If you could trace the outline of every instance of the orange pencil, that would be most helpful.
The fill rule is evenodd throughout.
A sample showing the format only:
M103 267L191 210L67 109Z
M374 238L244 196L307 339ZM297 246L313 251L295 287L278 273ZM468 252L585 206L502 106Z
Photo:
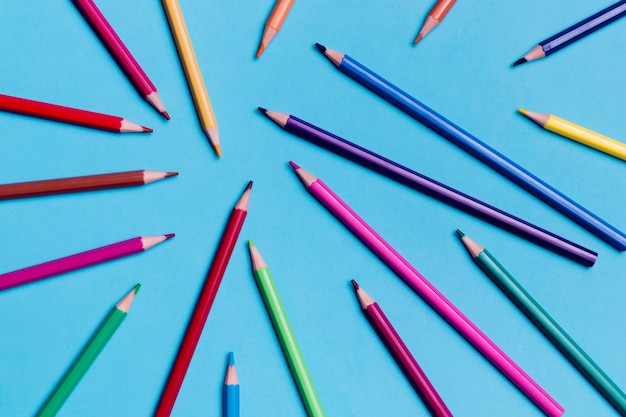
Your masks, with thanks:
M414 44L416 44L438 25L443 19L452 7L455 4L456 0L438 0L428 14L417 36L414 41Z
M264 31L262 37L256 56L258 58L260 57L265 49L280 30L295 0L277 0L271 13L265 24Z

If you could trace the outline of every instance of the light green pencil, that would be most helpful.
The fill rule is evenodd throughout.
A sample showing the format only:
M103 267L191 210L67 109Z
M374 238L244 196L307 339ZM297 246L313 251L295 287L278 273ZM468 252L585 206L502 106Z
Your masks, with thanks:
M252 241L248 241L254 275L264 302L296 384L309 417L324 417L325 414L305 363L287 316L267 265L258 252Z
M137 284L122 300L118 302L98 329L92 336L45 402L36 415L38 417L52 417L56 415L86 372L110 339L126 316L134 299L135 295L139 289L140 284Z

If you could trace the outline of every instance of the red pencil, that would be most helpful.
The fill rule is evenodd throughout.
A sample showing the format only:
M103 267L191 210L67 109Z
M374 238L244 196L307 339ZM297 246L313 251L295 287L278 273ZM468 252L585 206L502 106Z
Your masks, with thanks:
M124 132L152 132L153 130L149 128L141 126L124 118L68 107L0 94L0 110L35 117L73 124L91 128L105 130L119 133Z
M143 185L169 177L178 175L178 172L163 172L143 170L132 171L63 178L6 184L0 185L0 200L30 197L64 193L78 192Z
M351 280L360 304L364 313L416 391L430 411L433 416L438 417L453 417L451 413L398 334L378 304L357 284L355 280Z
M104 16L92 0L73 0L74 3L89 24L124 72L135 87L149 103L157 109L168 121L170 118L160 98L156 88Z
M246 217L252 181L250 181L240 199L232 211L218 247L198 298L168 377L153 417L169 417L173 407L209 313L229 260Z

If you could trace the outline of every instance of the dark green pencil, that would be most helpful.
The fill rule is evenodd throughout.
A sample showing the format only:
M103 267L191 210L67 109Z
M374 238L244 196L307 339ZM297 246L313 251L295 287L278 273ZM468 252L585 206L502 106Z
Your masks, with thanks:
M456 231L474 261L518 307L545 335L563 354L592 384L613 406L622 416L626 416L626 396L621 390L577 344L524 289L488 251L458 230Z

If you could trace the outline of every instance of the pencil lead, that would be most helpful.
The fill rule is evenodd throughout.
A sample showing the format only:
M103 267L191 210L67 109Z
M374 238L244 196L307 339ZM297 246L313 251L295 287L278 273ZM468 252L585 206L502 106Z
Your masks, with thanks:
M251 190L251 189L253 185L253 181L251 180L250 180L246 187L244 191L246 191Z
M180 174L177 172L166 172L165 177L165 178L174 176L178 176Z
M259 46L256 55L257 60L263 53L266 47L266 44L262 42Z
M513 63L513 65L514 67L524 63L527 62L527 59L523 57L519 59Z
M138 291L141 286L141 284L139 283L137 283L133 290L134 290L134 292L136 295Z
M267 109L266 109L262 107L258 107L258 110L263 113L265 114L267 113Z
M415 44L413 45L417 45L423 38L422 34L418 34L413 43Z
M143 132L152 133L153 131L153 129L143 126L141 126L143 131Z
M519 112L524 115L527 115L528 111L524 109L519 108L518 111Z
M315 43L315 47L320 51L323 53L325 52L327 48L324 46L318 43Z
M463 238L465 235L461 230L457 229L456 232L457 235L461 238Z
M170 120L170 116L167 111L165 111L165 110L161 112L162 114L166 119L166 120Z
M169 234L165 234L164 237L165 235L165 240L168 240L174 237L175 235L175 233L171 233Z
M355 290L358 290L360 287L358 283L353 279L352 278L351 282Z
M248 246L251 247L255 247L255 246L252 240L248 240Z
M233 352L229 352L228 361L228 366L230 367L234 366L234 356Z
M294 170L297 170L301 168L297 165L297 164L292 161L289 161L289 163Z

